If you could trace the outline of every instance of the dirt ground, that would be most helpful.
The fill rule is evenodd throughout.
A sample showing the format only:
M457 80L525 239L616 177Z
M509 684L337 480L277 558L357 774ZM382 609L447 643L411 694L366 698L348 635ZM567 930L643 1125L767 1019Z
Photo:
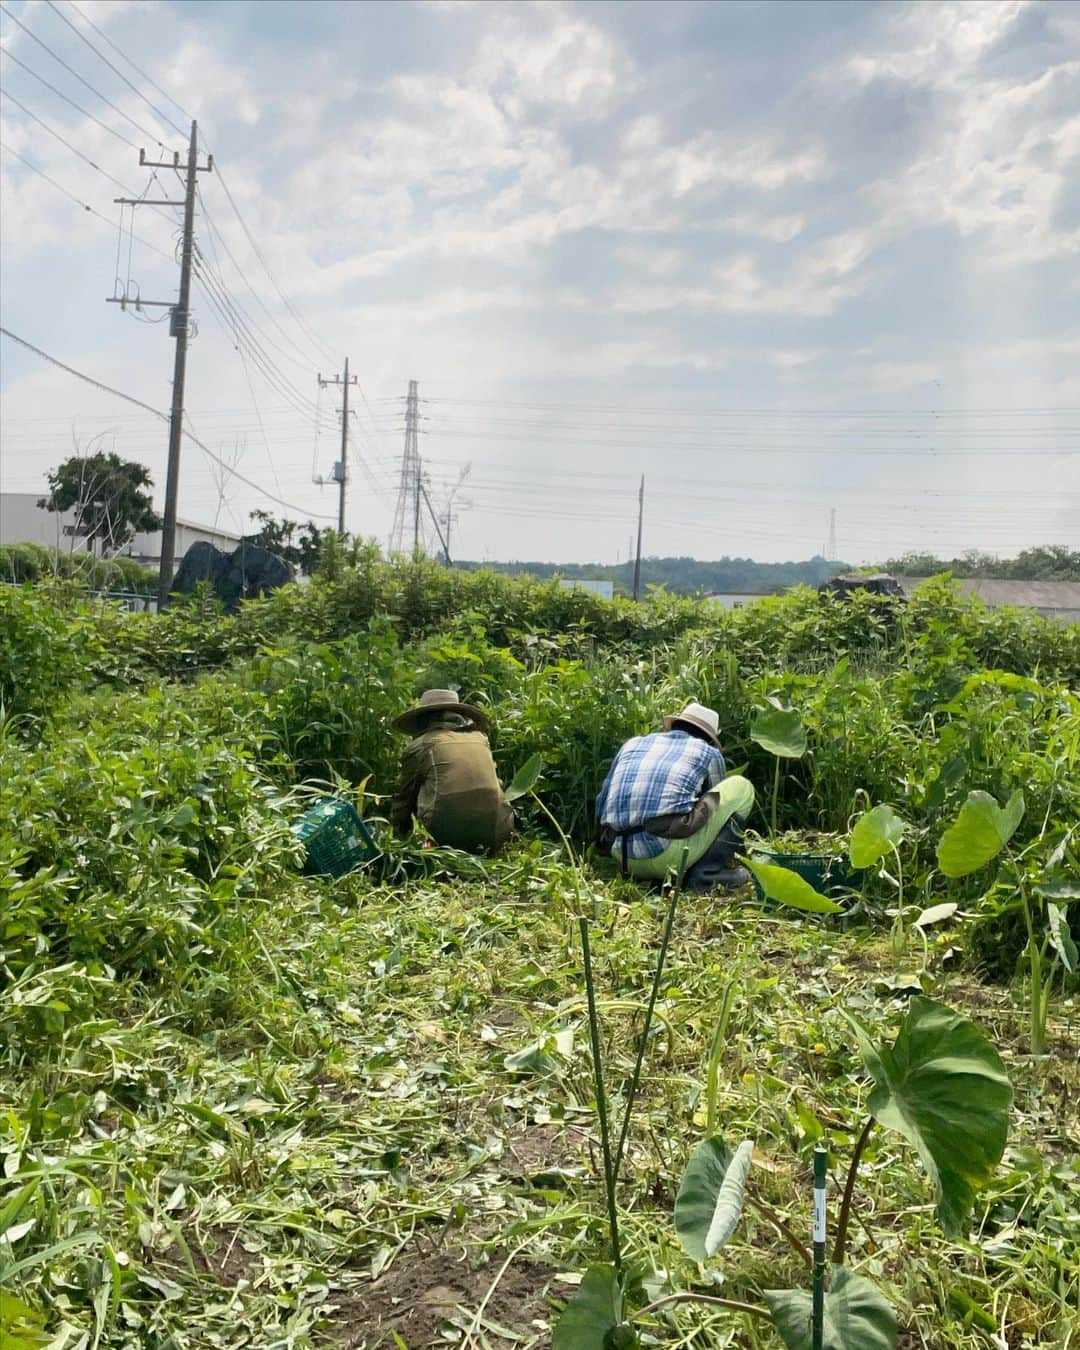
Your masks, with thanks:
M366 1287L334 1300L338 1310L329 1318L342 1345L350 1350L374 1350L378 1347L400 1345L396 1337L410 1350L422 1350L447 1344L446 1332L465 1332L464 1346L470 1345L469 1332L494 1325L513 1330L520 1344L531 1330L543 1344L549 1343L550 1308L546 1294L556 1271L525 1259L513 1259L506 1265L507 1252L497 1249L480 1264L467 1246L449 1244L425 1255L405 1252L385 1273Z

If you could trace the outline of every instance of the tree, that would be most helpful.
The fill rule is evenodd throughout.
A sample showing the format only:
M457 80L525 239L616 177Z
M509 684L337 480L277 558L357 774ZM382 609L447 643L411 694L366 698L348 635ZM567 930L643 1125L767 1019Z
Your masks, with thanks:
M50 494L37 502L39 507L56 512L73 510L72 547L76 536L85 537L93 552L109 557L132 539L136 532L158 530L163 523L153 509L151 477L146 467L136 462L122 460L116 453L75 454L47 476Z
M322 530L310 520L303 524L285 518L277 520L264 510L258 509L251 512L251 518L259 523L260 528L256 533L246 536L247 541L262 547L300 568L303 574L309 576L318 570L321 548L324 537L333 531Z
M921 553L908 553L899 558L888 560L880 568L896 575L929 576L948 571L958 578L981 578L1007 580L1040 580L1073 581L1080 580L1080 553L1065 545L1033 546L1012 559L1002 559L978 550L968 550L960 557L942 560L931 554Z

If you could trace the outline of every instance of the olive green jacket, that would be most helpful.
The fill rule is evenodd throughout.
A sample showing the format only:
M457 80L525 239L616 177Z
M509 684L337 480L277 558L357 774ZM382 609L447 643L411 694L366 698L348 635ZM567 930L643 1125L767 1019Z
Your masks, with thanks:
M414 815L438 843L467 850L498 849L507 838L514 824L514 815L501 788L486 735L470 725L458 726L449 721L429 727L406 746L401 757L399 784L391 805L391 822L399 835L408 834Z

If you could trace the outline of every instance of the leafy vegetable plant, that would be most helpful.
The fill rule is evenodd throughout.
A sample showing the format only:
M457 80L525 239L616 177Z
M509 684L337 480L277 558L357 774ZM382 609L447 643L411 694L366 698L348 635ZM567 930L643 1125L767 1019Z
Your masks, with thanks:
M859 1165L875 1123L902 1136L913 1145L935 1187L937 1216L946 1234L955 1237L963 1231L978 1193L989 1183L1004 1150L1013 1092L999 1054L975 1024L936 1001L915 996L892 1044L874 1043L865 1027L850 1018L864 1065L875 1083L869 1099L870 1114L861 1131L849 1164L832 1255L831 1277L824 1303L823 1346L831 1350L888 1350L897 1344L896 1315L874 1284L844 1267L848 1229ZM553 1342L558 1350L611 1350L615 1331L628 1346L642 1321L668 1301L697 1302L771 1320L789 1350L811 1350L811 1294L800 1289L764 1290L765 1308L691 1291L670 1295L627 1316L615 1267L591 1267L579 1291L561 1316ZM697 1263L709 1262L735 1233L744 1205L749 1199L783 1234L805 1261L809 1252L785 1223L754 1199L750 1186L754 1141L746 1139L733 1148L721 1137L713 1134L693 1151L678 1193L674 1215L676 1234L686 1254Z
M750 727L750 739L775 757L771 817L772 834L777 833L778 805L780 786L780 765L782 759L798 759L805 755L807 748L807 735L799 712L771 694L766 701L766 708L757 710Z

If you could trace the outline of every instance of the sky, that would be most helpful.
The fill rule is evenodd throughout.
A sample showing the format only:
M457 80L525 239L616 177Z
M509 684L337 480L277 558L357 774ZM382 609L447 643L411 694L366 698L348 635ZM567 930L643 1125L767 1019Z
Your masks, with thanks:
M340 453L340 388L318 384L351 366L346 527L386 545L394 535L409 380L418 381L419 449L433 515L450 514L454 557L613 562L628 556L644 474L644 553L791 560L825 551L835 510L836 557L866 563L915 549L947 556L975 547L1006 556L1038 543L1080 544L1080 3L1004 0L927 3L620 3L280 0L4 0L0 21L0 324L62 363L158 410L169 408L174 350L165 308L123 309L105 298L176 299L178 209L114 204L119 195L177 200L180 176L138 163L183 152L192 117L214 168L198 175L196 278L186 397L189 430L180 469L180 517L241 532L255 509L326 524L337 518L332 469ZM148 465L161 503L168 429L160 420L0 337L0 491L45 491L45 474L71 453L104 448Z

